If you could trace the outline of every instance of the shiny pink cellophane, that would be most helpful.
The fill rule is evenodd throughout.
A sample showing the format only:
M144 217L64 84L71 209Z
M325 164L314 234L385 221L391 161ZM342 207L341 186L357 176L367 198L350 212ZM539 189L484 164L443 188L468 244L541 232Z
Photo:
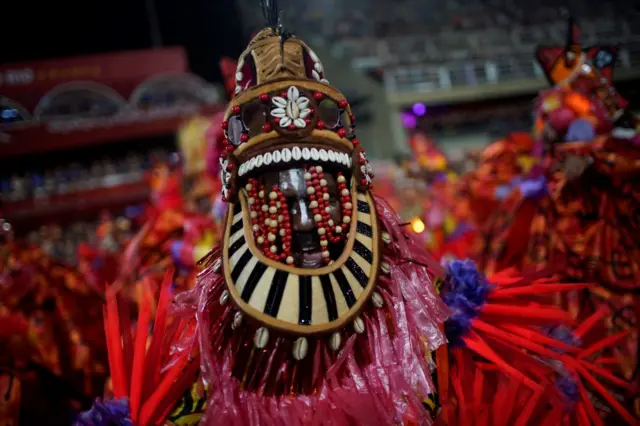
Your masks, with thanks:
M196 288L179 295L175 303L179 312L197 317L203 379L208 386L208 410L200 424L209 425L267 426L272 425L349 425L386 426L400 423L428 425L432 422L420 399L435 390L431 381L432 363L426 353L446 342L439 326L446 318L447 310L429 277L442 272L440 267L401 226L399 219L384 200L376 199L380 225L392 236L394 249L383 258L390 264L390 274L379 278L376 289L385 300L383 309L367 308L360 314L366 325L363 335L344 330L342 348L336 354L329 349L326 336L309 339L309 353L303 361L295 361L291 355L292 339L274 335L265 349L253 349L254 327L245 323L235 331L231 329L235 308L230 304L220 305L219 298L225 287L224 278L210 267L201 273ZM300 393L292 383L298 379L311 384L312 392ZM237 373L237 363L245 355L252 367L245 372Z

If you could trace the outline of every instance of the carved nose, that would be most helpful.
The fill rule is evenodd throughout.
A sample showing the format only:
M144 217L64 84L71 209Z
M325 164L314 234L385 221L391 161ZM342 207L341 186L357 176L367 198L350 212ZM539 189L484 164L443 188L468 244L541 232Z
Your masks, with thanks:
M314 229L315 224L311 215L308 207L304 199L297 199L294 204L292 208L292 217L293 215L292 226L293 230L297 232L308 232Z

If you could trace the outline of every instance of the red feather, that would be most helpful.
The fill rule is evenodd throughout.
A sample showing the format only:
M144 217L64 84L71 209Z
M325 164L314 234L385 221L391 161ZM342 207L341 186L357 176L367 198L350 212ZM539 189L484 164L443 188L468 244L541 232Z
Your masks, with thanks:
M121 318L120 313L128 312L125 307L119 308L115 290L111 287L107 288L107 301L104 311L109 358L115 398L128 397L130 402L131 419L136 426L149 426L157 424L168 412L185 391L187 391L196 379L199 366L199 356L195 350L179 352L174 363L167 367L162 363L170 358L171 343L180 335L179 331L192 330L188 323L170 317L169 307L172 296L171 290L173 270L166 272L160 291L158 307L154 318L152 314L153 296L149 283L145 282L144 294L139 312L135 340L131 336L129 318ZM147 348L149 326L152 318L154 322L153 333L150 337L150 343ZM174 321L174 325L167 327L170 319ZM127 360L131 353L132 361ZM131 384L127 382L131 376Z

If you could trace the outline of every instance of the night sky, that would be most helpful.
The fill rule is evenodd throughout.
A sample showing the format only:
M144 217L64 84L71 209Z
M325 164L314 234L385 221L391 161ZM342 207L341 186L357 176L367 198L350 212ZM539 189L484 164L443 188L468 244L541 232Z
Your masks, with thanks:
M0 13L0 25L3 29L3 45L0 49L0 63L5 63L135 49L144 49L153 47L145 0L70 0L25 2L17 0L4 1ZM248 36L243 33L234 0L151 0L155 2L163 46L180 45L186 47L192 71L210 81L220 80L219 59L223 56L237 57L245 47Z

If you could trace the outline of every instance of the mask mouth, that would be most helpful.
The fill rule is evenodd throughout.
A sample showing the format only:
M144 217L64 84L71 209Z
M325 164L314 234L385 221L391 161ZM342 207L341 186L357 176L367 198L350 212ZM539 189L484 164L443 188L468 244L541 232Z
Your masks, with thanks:
M238 183L242 186L241 195L245 197L249 211L244 212L250 221L255 247L269 259L302 269L316 269L330 264L342 255L348 235L354 206L351 191L351 156L345 152L315 145L311 147L287 146L279 145L261 153L257 153L242 163L238 175Z
M341 169L346 172L350 172L352 165L352 158L350 153L336 147L315 142L317 143L309 143L309 147L302 147L298 144L278 144L263 150L254 150L250 152L246 152L239 160L239 164L238 177L241 183L246 183L248 178L259 176L267 170L286 169L290 169L300 165L312 163L333 169Z

